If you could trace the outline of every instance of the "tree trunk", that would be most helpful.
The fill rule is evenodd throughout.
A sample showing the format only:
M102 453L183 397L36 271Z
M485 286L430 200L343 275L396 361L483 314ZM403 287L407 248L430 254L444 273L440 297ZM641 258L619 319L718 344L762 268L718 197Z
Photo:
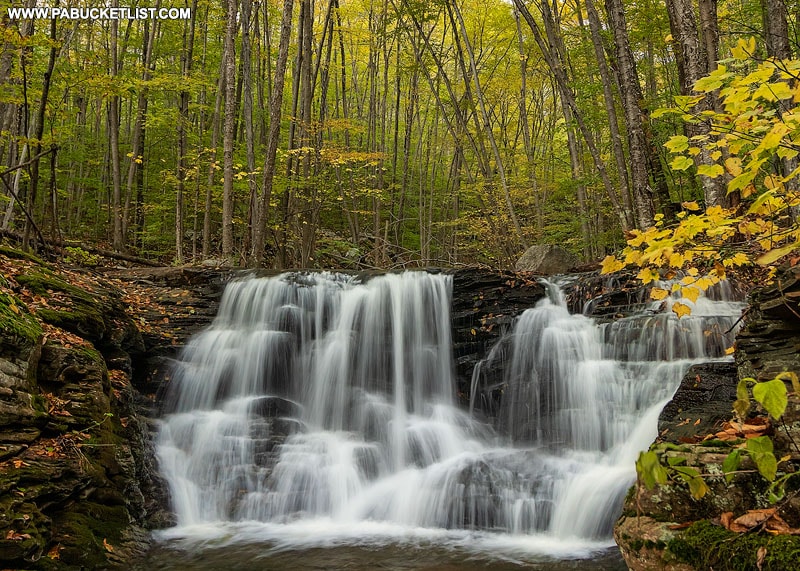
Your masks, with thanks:
M593 0L586 0L587 12L592 42L603 88L605 109L608 120L613 153L615 159L620 187L620 192L627 222L631 226L635 225L632 208L627 163L622 145L622 137L619 130L619 124L613 91L613 82L612 75L607 63L601 37L602 27L600 19Z
M113 242L113 249L118 252L124 251L125 245L125 238L123 232L122 215L123 217L121 187L121 176L119 150L119 129L120 125L119 114L120 99L118 95L113 95L108 98L109 151L111 160L112 196ZM110 28L111 32L111 67L110 74L113 80L117 77L119 70L119 53L117 44L118 22L112 19ZM115 0L114 5L119 5Z
M279 40L278 53L269 106L270 119L265 161L263 169L261 201L253 239L251 265L258 265L263 263L265 251L265 239L276 164L276 155L280 137L281 115L285 75L287 65L291 32L292 15L294 0L284 0Z
M190 95L188 89L183 89L180 94L179 118L178 127L178 157L176 211L175 226L175 264L184 264L183 248L184 238L184 197L187 166L187 132L189 125L189 99ZM183 43L181 58L182 76L187 84L190 77L192 66L195 30L195 17L197 9L197 0L193 0L192 11L192 17L188 26L184 26Z
M56 40L56 20L52 19L50 25L50 38L52 43L49 52L48 66L44 74L41 97L35 121L36 127L34 135L33 157L30 175L30 184L28 196L28 211L31 217L34 216L34 208L38 189L39 175L39 167L41 155L41 141L44 131L44 123L52 76L55 64L57 51ZM30 233L33 229L33 222L32 218L26 218L23 237L23 247L27 249ZM55 177L55 172L50 174ZM55 155L55 147L52 154Z
M226 0L226 30L224 44L224 64L225 86L223 140L223 202L222 225L222 255L226 262L232 263L234 255L233 212L234 199L233 192L233 157L236 122L236 81L235 40L237 28L237 0Z
M649 184L648 161L648 146L643 125L646 116L640 106L643 99L638 73L628 37L626 20L621 0L605 0L606 9L608 14L609 24L613 32L616 58L619 72L620 89L627 131L631 172L631 187L637 225L643 229L652 225L655 212L653 201L653 192Z
M711 45L715 42L702 42L699 33L692 0L665 0L673 37L680 51L680 57L675 57L683 69L680 74L682 79L681 92L685 95L691 94L695 82L710 72L709 62L716 59L716 54L707 54L706 45ZM712 178L700 176L706 207L718 205L725 207L731 204L723 177ZM715 26L710 21L716 22L716 2L703 0L703 26L713 30ZM696 166L713 164L707 145L703 145L700 152L693 158ZM687 136L707 135L710 131L708 124L702 123L695 125L687 125L686 130ZM704 100L691 111L697 114L710 108L709 102Z

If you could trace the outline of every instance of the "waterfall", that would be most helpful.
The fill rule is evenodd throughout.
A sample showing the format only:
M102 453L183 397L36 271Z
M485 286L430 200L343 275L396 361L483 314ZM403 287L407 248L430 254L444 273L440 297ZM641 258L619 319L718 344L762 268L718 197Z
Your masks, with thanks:
M179 525L170 534L234 525L256 527L268 538L299 541L311 534L359 541L371 534L397 539L412 535L467 542L515 541L533 549L574 555L583 546L607 545L623 493L633 480L635 456L655 437L657 415L692 362L723 357L741 306L701 296L691 316L678 320L668 311L655 311L606 323L569 313L558 285L548 284L548 297L526 311L474 372L471 411L457 407L451 354L450 279L447 275L409 272L375 277L363 283L353 277L334 274L288 274L268 279L246 279L228 284L214 324L189 342L173 372L157 447L161 469L168 482ZM502 384L487 384L482 373L498 362L505 371ZM496 420L487 422L478 408Z

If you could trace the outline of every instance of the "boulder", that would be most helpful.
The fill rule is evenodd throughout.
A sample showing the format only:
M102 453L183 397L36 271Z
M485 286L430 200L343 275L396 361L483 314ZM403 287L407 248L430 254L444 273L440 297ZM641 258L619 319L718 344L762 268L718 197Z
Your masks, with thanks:
M578 258L568 251L558 246L554 245L539 244L529 247L516 263L515 269L519 271L528 271L543 275L550 275L567 273L572 268L576 266L579 262Z

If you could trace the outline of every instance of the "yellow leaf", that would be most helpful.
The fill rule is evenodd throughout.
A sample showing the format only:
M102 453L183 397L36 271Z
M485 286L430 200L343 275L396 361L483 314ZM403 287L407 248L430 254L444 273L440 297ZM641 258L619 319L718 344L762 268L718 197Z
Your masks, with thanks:
M683 202L682 201L681 206L687 210L694 211L700 210L700 207L696 201L686 201L688 202Z
M670 294L667 290L660 288L655 287L650 289L650 295L651 299L656 300L661 300L666 298Z
M683 156L677 156L670 164L670 168L674 170L684 171L691 167L694 163L690 158Z
M741 61L749 59L754 53L755 55L756 45L755 38L751 37L746 40L744 39L739 39L736 46L731 49L731 53L734 58Z
M773 189L779 188L782 186L782 182L780 178L776 176L772 175L767 175L764 179L764 186L768 189L772 190Z
M682 297L687 299L695 303L699 297L700 293L699 289L695 287L686 287L681 290Z
M676 314L679 319L687 315L691 315L691 309L689 306L679 302L675 302L672 306L672 311Z
M724 174L724 170L722 166L718 164L706 165L705 164L698 166L697 171L698 175L702 175L711 178L715 178Z
M685 262L685 258L680 252L675 252L669 256L669 263L670 267L678 268L682 267L683 263Z
M726 159L725 166L731 176L737 176L741 174L742 170L741 166L742 162L738 157L731 157Z
M601 274L606 274L615 272L620 270L624 268L625 264L619 260L614 256L609 255L604 258L601 265Z
M731 346L725 350L725 354L728 355L730 355L734 353L735 349L733 346Z
M107 552L112 553L114 552L114 548L111 544L107 542L106 538L104 538L103 541L103 545Z
M773 263L782 257L796 250L800 246L800 242L796 241L779 248L770 250L757 259L757 263L762 266L769 265Z
M644 268L635 276L643 282L641 283L648 284L660 278L659 273L649 268Z

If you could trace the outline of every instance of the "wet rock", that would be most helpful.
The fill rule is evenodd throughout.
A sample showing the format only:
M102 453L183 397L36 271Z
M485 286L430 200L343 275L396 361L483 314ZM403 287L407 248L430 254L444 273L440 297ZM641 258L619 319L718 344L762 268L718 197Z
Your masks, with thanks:
M659 429L660 439L677 443L697 442L706 435L715 433L720 430L723 423L731 418L732 405L736 398L736 387L738 383L737 368L734 363L706 363L692 366L684 376L675 395L662 411L659 417Z
M249 406L249 411L251 415L269 418L280 417L299 417L302 413L302 406L290 400L274 396L266 396L252 400Z
M472 373L475 366L485 357L506 331L510 330L517 317L524 311L534 306L545 294L544 286L531 276L505 271L469 268L453 271L453 295L451 313L453 341L453 355L455 363L458 395L462 403L468 403L471 390ZM502 369L496 368L486 372L488 384L502 383Z

